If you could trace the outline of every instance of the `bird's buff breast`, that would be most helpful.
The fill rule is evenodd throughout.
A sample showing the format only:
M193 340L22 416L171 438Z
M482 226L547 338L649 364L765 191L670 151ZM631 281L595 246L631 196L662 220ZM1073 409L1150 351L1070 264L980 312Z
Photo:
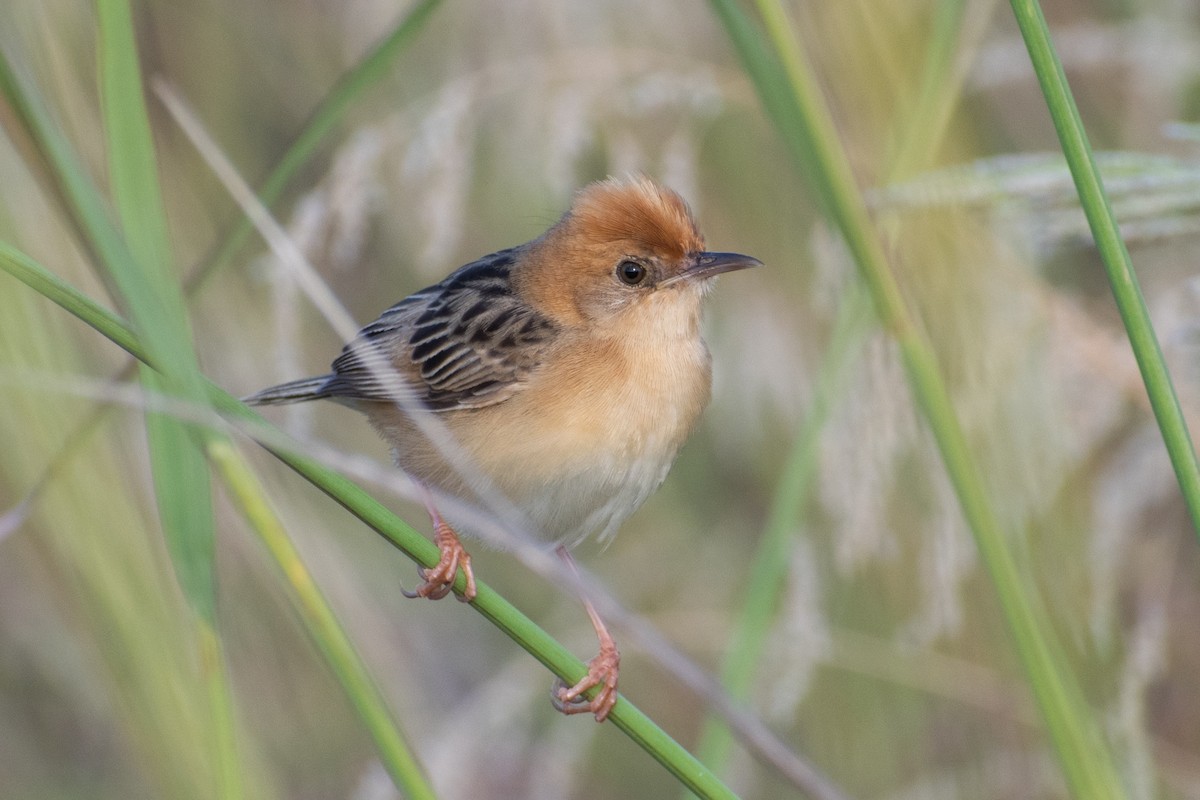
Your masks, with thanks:
M593 534L605 540L661 484L708 401L711 384L710 358L702 340L697 336L649 345L615 340L595 341L564 351L547 370L539 370L528 386L506 401L493 406L441 415L469 463L456 470L394 410L375 422L392 441L398 465L444 491L478 502L488 482L527 514L540 539L571 545Z

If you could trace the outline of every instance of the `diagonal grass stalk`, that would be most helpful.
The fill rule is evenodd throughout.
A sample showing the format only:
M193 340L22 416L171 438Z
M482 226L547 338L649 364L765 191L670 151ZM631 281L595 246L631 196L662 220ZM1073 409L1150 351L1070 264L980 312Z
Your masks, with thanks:
M432 567L440 558L436 546L354 483L303 454L263 444L275 456L402 551L420 566ZM121 318L86 297L16 249L0 241L0 268L67 310L138 359L154 366L135 331ZM737 797L708 769L631 702L621 696L608 719L697 796L705 798L733 798ZM478 582L478 594L471 606L561 679L574 683L586 673L586 667L574 655L485 583ZM208 383L206 391L210 404L233 422L268 425L258 414L217 386ZM453 589L460 594L465 587L465 579L460 573Z

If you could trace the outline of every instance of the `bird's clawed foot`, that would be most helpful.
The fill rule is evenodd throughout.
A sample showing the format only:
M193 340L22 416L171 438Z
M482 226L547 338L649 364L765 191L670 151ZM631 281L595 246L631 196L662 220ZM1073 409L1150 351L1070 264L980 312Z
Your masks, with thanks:
M593 713L597 722L604 722L617 700L617 694L620 654L611 638L601 637L600 652L588 664L588 673L577 683L569 689L561 679L557 679L552 690L552 702L555 708L564 714ZM589 700L582 695L596 686L601 687L593 699Z
M476 597L476 586L471 563L471 557L466 551L454 530L443 520L439 517L434 519L434 542L440 549L440 559L438 564L430 568L419 568L418 573L424 582L412 592L402 590L406 597L412 598L421 597L433 600L441 599L451 592L460 566L466 578L466 587L459 600L468 603Z

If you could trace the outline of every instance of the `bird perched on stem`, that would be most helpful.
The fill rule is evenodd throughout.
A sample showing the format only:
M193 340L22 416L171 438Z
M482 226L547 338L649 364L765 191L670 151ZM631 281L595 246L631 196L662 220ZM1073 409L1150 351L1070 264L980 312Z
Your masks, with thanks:
M760 265L750 256L707 251L689 207L676 193L643 177L596 182L579 191L569 211L540 238L468 263L437 284L403 299L362 330L333 363L332 373L268 388L246 399L261 405L329 398L363 412L391 447L396 464L422 486L442 559L434 568L420 570L423 583L409 595L438 599L450 593L460 567L466 577L465 601L476 595L470 558L453 529L436 509L430 488L483 505L497 493L522 511L538 536L551 543L573 568L567 548L594 534L605 540L660 485L711 396L711 360L700 330L701 305L717 274ZM591 602L583 597L601 646L584 679L572 687L557 683L552 700L563 713L591 712L602 722L616 702L619 652ZM591 701L584 694L599 687Z

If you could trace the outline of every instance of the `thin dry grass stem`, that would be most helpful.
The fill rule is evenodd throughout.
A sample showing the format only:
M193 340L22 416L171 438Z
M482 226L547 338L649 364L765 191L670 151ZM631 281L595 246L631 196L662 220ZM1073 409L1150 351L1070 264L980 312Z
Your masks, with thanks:
M358 326L336 297L308 263L296 242L282 229L269 212L258 200L253 191L225 157L177 92L165 80L157 79L153 82L155 92L184 132L194 144L218 178L250 219L281 262L286 263L307 296L338 334L349 341L357 332Z

